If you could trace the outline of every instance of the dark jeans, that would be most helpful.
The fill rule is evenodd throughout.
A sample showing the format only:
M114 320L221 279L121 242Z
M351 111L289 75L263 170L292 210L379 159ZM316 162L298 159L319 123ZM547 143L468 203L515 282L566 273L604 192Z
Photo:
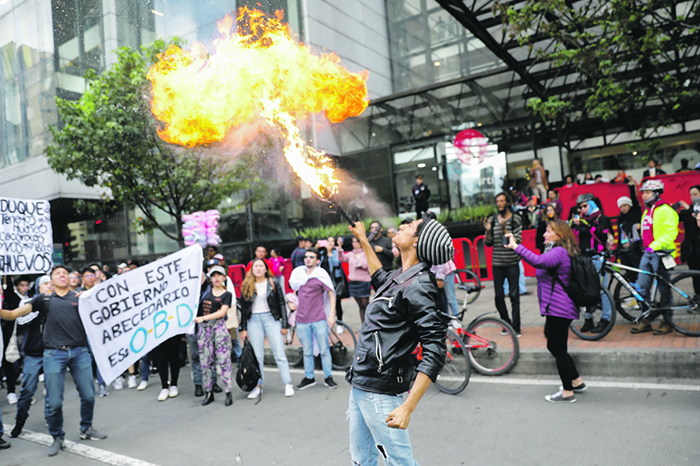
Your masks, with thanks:
M517 333L521 333L520 306L520 296L518 286L509 286L509 294L512 310L512 320L509 318L505 301L504 284L505 279L508 279L508 283L517 284L519 279L519 266L517 264L505 267L492 266L494 279L495 303L501 319L509 323Z
M161 383L162 388L166 390L170 386L178 386L178 381L181 361L179 352L182 335L175 335L162 343L152 351L152 356L157 368ZM170 370L170 379L168 376L168 367Z
M546 316L546 320L544 329L544 333L547 340L547 348L551 354L555 357L557 368L562 384L564 390L573 390L573 386L572 381L579 377L574 361L568 353L568 349L567 345L569 328L572 320L560 317L550 316Z
M639 247L634 245L627 250L619 254L621 264L630 267L639 268L641 257L641 251ZM636 282L637 280L638 273L632 271L622 270L622 272L627 278L631 282Z
M23 382L20 393L17 405L16 422L22 422L26 421L31 404L32 398L37 391L39 375L43 366L43 357L25 355L24 360Z
M691 270L700 270L700 256L691 256L687 262L688 268ZM694 275L692 279L693 281L693 286L695 295L700 295L700 277Z

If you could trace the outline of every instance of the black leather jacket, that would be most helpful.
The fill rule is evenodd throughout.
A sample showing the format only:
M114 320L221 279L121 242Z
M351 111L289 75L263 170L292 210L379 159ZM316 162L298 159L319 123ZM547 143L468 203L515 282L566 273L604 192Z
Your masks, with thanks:
M399 270L389 273L381 269L372 275L372 284L377 293L367 309L364 322L359 334L351 368L347 372L346 379L352 386L366 391L387 394L399 394L409 390L415 364L415 357L411 354L420 341L423 349L422 358L416 370L427 374L434 383L445 362L447 319L438 309L438 289L436 281L427 263L421 262L403 272Z
M267 302L273 317L281 322L283 330L289 328L286 309L284 294L279 285L275 284L274 289L268 278L267 287ZM252 296L248 301L242 295L240 299L241 307L241 321L240 330L247 330L247 325L252 315L252 307L257 295L255 290Z

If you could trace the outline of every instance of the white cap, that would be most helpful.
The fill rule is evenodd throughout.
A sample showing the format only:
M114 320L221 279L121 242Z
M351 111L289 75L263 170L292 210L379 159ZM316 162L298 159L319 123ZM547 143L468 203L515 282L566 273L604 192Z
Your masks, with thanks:
M212 269L208 272L208 276L211 277L214 273L218 273L222 275L226 276L226 274L222 266L215 266L211 268Z
M627 196L623 196L617 199L617 205L619 209L621 206L627 204L625 205L633 206L633 204L631 198Z

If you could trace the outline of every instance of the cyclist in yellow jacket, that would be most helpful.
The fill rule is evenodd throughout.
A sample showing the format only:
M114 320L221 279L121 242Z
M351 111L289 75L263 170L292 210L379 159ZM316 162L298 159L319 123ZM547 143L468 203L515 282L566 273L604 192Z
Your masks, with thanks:
M660 195L664 192L664 185L661 180L651 179L644 182L641 189L642 193L642 199L646 208L643 215L641 224L644 253L640 262L639 269L655 273L668 280L670 275L663 262L662 257L675 254L675 240L678 234L679 217L672 207L660 199ZM645 300L650 301L650 291L654 276L640 273L638 277L638 283L641 295ZM661 294L661 306L670 305L672 300L671 291L668 285L659 280L659 290ZM631 333L640 333L652 331L651 322L642 318L638 325L632 328ZM665 320L653 331L654 335L663 335L672 332L672 328ZM672 311L664 311L664 317L672 318Z

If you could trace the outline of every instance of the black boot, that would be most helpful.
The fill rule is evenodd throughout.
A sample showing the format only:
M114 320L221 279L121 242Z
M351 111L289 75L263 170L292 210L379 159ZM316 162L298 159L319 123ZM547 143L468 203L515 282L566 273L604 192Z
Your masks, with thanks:
M597 325L591 331L591 333L596 334L602 333L607 327L610 323L608 320L602 319L601 319Z
M231 406L233 403L232 395L229 391L228 393L227 391L225 401L225 406Z
M213 402L214 400L214 396L213 392L205 392L204 398L202 402L202 406L205 406Z
M221 393L223 390L217 385L219 384L214 383L212 388L212 392L215 393Z
M204 392L202 386L200 385L195 385L195 389L194 394L195 397L199 397L204 396Z
M25 422L24 420L20 421L21 420L17 420L10 434L11 439L12 438L17 438L21 433L24 426Z
M580 328L579 332L587 332L591 331L594 327L594 323L592 318L588 319L585 319L585 321L584 325Z

